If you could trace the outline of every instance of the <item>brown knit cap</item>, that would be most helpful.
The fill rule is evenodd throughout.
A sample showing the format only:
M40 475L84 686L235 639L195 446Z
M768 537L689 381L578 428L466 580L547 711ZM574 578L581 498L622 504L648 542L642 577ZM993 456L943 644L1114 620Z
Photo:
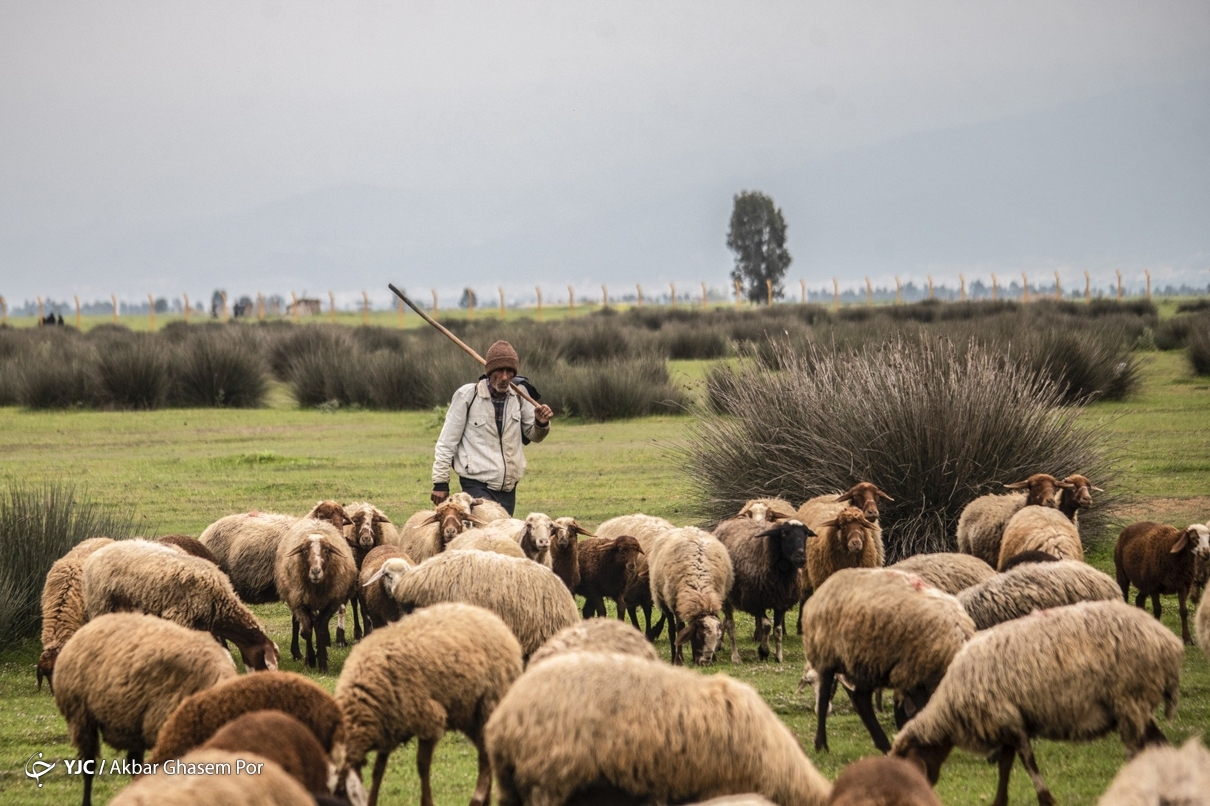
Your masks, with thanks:
M485 372L489 375L494 371L500 369L511 369L515 375L518 371L518 356L514 348L508 342L500 340L492 344L487 351L486 358Z

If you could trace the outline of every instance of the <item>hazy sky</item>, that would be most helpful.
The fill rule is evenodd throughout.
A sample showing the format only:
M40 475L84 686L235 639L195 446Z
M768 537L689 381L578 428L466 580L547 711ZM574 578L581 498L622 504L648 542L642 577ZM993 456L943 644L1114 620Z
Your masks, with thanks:
M1155 210L1155 222L1131 208L1097 207L1100 219L1130 220L1139 228L1100 252L1058 235L996 246L995 228L969 243L926 204L916 211L929 237L898 243L885 260L844 260L903 221L892 208L874 206L868 221L846 208L839 226L806 211L828 209L827 174L843 187L865 182L878 199L916 190L869 179L880 154L936 132L994 132L997 121L1024 121L1105 98L1166 99L1179 129L1203 118L1210 107L1210 2L515 3L383 2L30 3L0 2L0 293L8 298L208 293L217 286L237 293L380 289L390 280L451 293L464 284L502 284L517 294L537 283L589 285L705 281L721 286L731 265L724 238L733 193L750 187L771 191L790 223L791 277L818 283L839 269L855 285L861 272L918 276L928 270L1019 270L1023 259L1050 270L1143 266L1204 284L1210 264L1210 238L1191 225L1170 236L1155 236L1172 211ZM1206 177L1207 150L1181 132L1159 172ZM995 197L994 182L947 184L945 204L962 208L964 193ZM1178 211L1198 219L1209 209L1205 184L1183 189ZM1146 157L1152 134L1146 131L1107 158L1109 166ZM1041 171L1037 195L1051 195L1053 171ZM1012 143L985 159L1013 159ZM1081 175L1105 175L1105 166L1090 163Z

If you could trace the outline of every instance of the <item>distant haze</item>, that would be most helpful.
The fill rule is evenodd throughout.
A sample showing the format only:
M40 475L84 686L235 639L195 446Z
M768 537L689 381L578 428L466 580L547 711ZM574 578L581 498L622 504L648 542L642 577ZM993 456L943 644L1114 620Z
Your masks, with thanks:
M800 277L817 290L839 277L843 287L933 278L952 286L998 274L1082 288L1085 269L1104 287L1119 269L1135 289L1148 268L1158 286L1210 284L1210 2L622 3L29 3L0 1L0 292L7 300L162 296L309 292L351 303L364 288L381 305L389 282L454 299L464 285L493 300L497 284L518 299L542 284L550 298L565 298L568 283L595 299L603 282L619 295L639 282L652 291L726 286L732 260L724 241L734 193L762 189L784 210L792 256L786 291L796 297Z

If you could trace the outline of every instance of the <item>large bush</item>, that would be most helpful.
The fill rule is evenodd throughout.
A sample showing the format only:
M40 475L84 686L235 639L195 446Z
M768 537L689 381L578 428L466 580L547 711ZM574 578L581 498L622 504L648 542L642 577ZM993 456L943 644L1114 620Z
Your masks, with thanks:
M161 407L167 398L172 381L170 363L162 344L152 337L144 335L139 337L104 339L97 343L96 350L95 373L98 397L106 404L118 409L155 409Z
M1210 375L1210 318L1203 318L1199 326L1190 329L1187 339L1187 356L1193 371L1199 375Z
M249 408L262 406L268 391L268 380L265 366L252 341L238 331L223 329L205 329L181 343L173 358L173 384L171 398L175 405L191 407L216 407Z
M37 635L40 623L40 597L45 578L52 564L82 540L99 536L122 538L130 535L133 519L100 506L85 496L78 496L72 487L60 485L38 487L10 484L0 495L0 641L6 644L13 640Z
M1001 485L1043 471L1059 476L1082 472L1100 486L1109 487L1110 471L1098 429L1077 424L1081 408L1065 404L1064 390L1050 378L974 343L957 350L949 341L898 342L853 353L811 350L805 354L783 353L775 367L749 361L738 369L716 374L708 390L716 412L704 412L681 449L684 470L697 492L699 513L714 522L735 513L749 497L781 496L797 504L816 495L846 489L858 481L872 481L896 500L882 505L885 542L890 560L925 551L952 550L957 521L963 507L980 494L1002 491ZM1096 534L1112 496L1101 495L1098 507L1080 518L1084 534Z
M620 359L584 364L563 364L546 373L541 382L542 402L547 403L559 414L566 414L597 422L684 410L687 403L684 393L672 384L664 360L655 358Z

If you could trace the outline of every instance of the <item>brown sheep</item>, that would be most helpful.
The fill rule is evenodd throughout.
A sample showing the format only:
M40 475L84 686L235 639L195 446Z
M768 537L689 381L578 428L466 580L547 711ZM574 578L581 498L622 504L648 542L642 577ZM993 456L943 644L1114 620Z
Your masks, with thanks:
M1060 493L1074 485L1044 473L1036 473L1023 481L1002 485L1007 489L1026 492L1014 492L1006 495L994 494L980 496L966 505L960 516L957 528L957 551L981 558L994 568L998 563L1004 530L1010 519L1025 506L1038 506L1058 508L1060 504Z
M64 644L86 621L81 582L83 563L94 552L114 541L108 537L98 537L82 541L52 565L44 584L41 599L41 612L42 616L41 641L43 648L36 666L37 683L39 691L44 677L53 690L53 672L57 657Z
M276 763L311 793L328 794L328 757L323 748L308 728L296 718L279 710L260 710L245 714L226 724L201 746L201 748L253 753Z
M366 556L375 547L385 545L395 545L398 541L398 533L390 519L379 509L369 502L354 502L343 507L351 522L342 532L353 554L357 570L361 569ZM357 616L361 599L356 590L350 597L354 639L359 641L364 632ZM338 621L336 641L338 646L346 646L343 604L338 613ZM367 622L366 633L370 629Z
M472 516L471 508L466 505L462 496L455 496L442 502L432 510L422 510L413 514L399 530L397 543L417 564L444 551L449 542L464 531L480 524Z
M623 620L628 604L625 594L628 584L637 578L637 563L644 553L637 540L628 534L613 538L589 537L579 543L578 554L580 580L573 593L585 597L583 618L607 615L603 598L610 597L617 603L617 617Z
M149 757L149 763L160 763L172 758L179 758L206 742L224 725L247 713L265 710L274 710L287 713L307 726L329 755L343 740L344 731L342 716L332 696L312 680L297 673L274 671L236 677L188 697L174 710L164 723Z
M197 539L183 534L171 534L156 538L154 542L174 546L188 554L209 561L218 567L219 563L217 557Z
M1178 596L1183 641L1187 644L1193 643L1188 624L1187 598L1194 579L1195 555L1210 555L1210 529L1201 524L1193 524L1183 530L1152 522L1139 522L1126 527L1120 534L1115 547L1114 558L1117 580L1125 600L1129 603L1129 592L1132 584L1139 589L1135 604L1142 609L1146 598L1150 595L1154 615L1158 620L1161 616L1160 594L1174 594Z
M550 550L549 550L551 568L573 594L580 582L580 572L578 555L579 549L579 535L594 537L592 533L584 529L571 516L553 519Z
M866 519L861 510L855 507L845 507L833 519L806 525L818 536L808 541L805 573L808 586L804 586L802 601L806 600L835 571L845 568L873 568L881 566L878 560L881 541L881 532L876 524Z
M1062 487L1057 508L1074 523L1078 523L1078 510L1091 507L1093 502L1091 492L1105 492L1101 488L1093 486L1087 477L1075 473L1066 477L1061 484L1070 486Z
M869 757L861 759L846 766L834 783L832 794L828 802L829 806L942 806L942 802L931 787L926 776L919 766L903 759L886 757Z
M358 594L365 619L365 634L401 618L403 614L397 602L386 592L383 580L374 578L386 560L393 558L401 559L412 565L411 560L403 550L393 545L382 545L374 548L366 555L359 574Z
M328 667L329 623L338 608L347 600L357 584L357 569L351 550L340 532L327 522L313 519L303 519L296 523L282 538L278 544L274 568L274 575L280 598L289 606L292 614L292 658L300 660L299 639L300 631L306 643L306 667L317 667L321 673L326 673ZM317 648L312 644L313 632Z

